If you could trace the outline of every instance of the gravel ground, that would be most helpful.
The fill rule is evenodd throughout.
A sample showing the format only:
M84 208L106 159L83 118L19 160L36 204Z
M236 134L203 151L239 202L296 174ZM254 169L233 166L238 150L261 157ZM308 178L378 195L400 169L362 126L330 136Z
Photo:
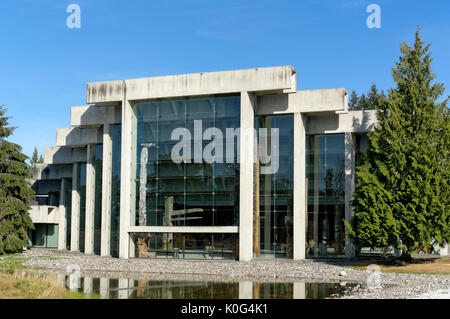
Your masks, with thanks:
M122 259L89 255L78 253L46 249L33 249L25 252L20 256L26 258L24 265L56 271L65 271L69 265L79 265L82 275L96 273L110 276L116 278L132 278L146 276L151 277L156 276L162 279L176 276L183 279L220 281L225 280L231 281L246 280L279 282L278 281L339 282L359 283L360 285L349 289L347 293L341 298L368 298L372 299L385 298L391 299L414 298L450 298L450 275L400 274L386 272L371 276L367 271L345 268L346 261L322 261L306 260L302 261L284 260L254 260L250 262L227 261L221 260L208 261L149 259ZM368 289L367 284L372 287L376 286L377 282L381 283L381 288Z

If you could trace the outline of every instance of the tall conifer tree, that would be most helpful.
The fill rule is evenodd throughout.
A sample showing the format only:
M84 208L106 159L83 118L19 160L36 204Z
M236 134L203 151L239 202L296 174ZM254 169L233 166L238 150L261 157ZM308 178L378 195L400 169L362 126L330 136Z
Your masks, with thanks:
M14 128L8 126L8 118L5 114L7 110L0 106L0 254L17 252L22 250L22 248L27 246L27 230L34 228L28 212L30 199L34 198L34 193L25 179L29 177L30 171L29 167L25 161L29 158L23 154L20 146L5 140L13 133Z
M364 247L397 247L403 250L403 258L409 260L412 252L428 247L433 241L442 245L450 241L450 229L449 154L450 132L449 111L447 105L448 99L438 102L444 91L443 83L434 83L435 75L431 69L432 59L429 52L430 45L424 45L417 28L414 45L410 47L405 42L401 46L401 56L392 71L396 87L389 89L388 98L379 98L377 110L378 125L373 132L369 133L369 148L357 169L354 201L355 213L351 223L346 223L349 230L349 236L357 248Z

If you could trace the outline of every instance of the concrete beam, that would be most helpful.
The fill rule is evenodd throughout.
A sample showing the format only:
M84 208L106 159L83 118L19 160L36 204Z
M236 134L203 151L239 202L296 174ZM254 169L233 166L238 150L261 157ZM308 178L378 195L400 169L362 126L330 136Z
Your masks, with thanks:
M70 125L73 126L86 127L103 125L104 123L113 124L117 124L121 123L121 106L72 106L70 114Z
M56 128L56 146L63 147L80 147L85 146L89 144L102 144L102 128L85 128L73 127L71 128Z
M33 180L56 180L64 178L72 178L72 165L56 165L40 163L33 165Z
M80 214L80 194L78 188L78 173L79 167L78 163L74 163L73 166L72 190L71 218L71 240L70 251L79 251L79 246L80 218L79 220Z
M59 200L60 198L59 207L59 226L58 231L59 229L58 240L58 249L61 250L65 250L66 248L66 241L67 223L66 216L65 195L65 184L63 178L61 181L60 191L60 195Z
M44 164L70 164L78 162L84 162L86 159L86 148L76 148L54 147L45 147L44 150Z
M101 256L110 256L110 248L111 226L111 189L112 167L112 138L111 125L105 123L103 130L103 156L102 179L102 203L101 232Z
M95 203L95 171L93 163L94 157L95 145L87 145L86 171L86 193L85 216L85 254L94 254L94 225Z
M239 231L237 226L210 226L212 227L206 226L132 226L128 228L128 232L133 233L137 233L141 232L146 233L238 233Z
M255 144L254 137L254 117L255 99L254 95L248 92L241 92L241 112L240 116L241 130L239 145L240 154L239 155L240 171L239 204L239 261L250 261L253 256L253 195L253 191L254 149Z
M366 111L349 111L348 113L315 115L308 115L308 120L306 132L308 134L330 134L351 132L356 133L365 133L371 131L377 123L376 115L376 111L372 110L368 110Z
M119 257L121 258L128 259L130 254L130 237L128 233L128 230L131 224L131 218L135 216L134 210L132 210L132 202L135 202L135 198L132 197L132 189L134 188L135 170L131 167L135 167L133 161L133 153L135 157L136 150L136 146L133 142L132 134L133 128L133 118L135 118L134 112L131 104L124 96L122 114L122 134L121 157L121 174L120 197L119 245Z
M117 102L122 101L125 93L128 100L136 100L175 97L201 95L216 94L237 93L242 91L255 92L271 91L282 92L295 92L297 84L297 78L295 69L291 66L283 66L279 67L259 68L252 69L177 75L114 81L90 83L87 84L87 104Z
M258 105L257 114L260 115L283 114L290 113L309 113L332 112L340 111L343 112L347 112L348 108L348 92L343 88L334 88L330 89L310 90L303 90L287 94L272 94L259 96L257 101Z
M306 191L306 140L306 134L305 129L306 115L302 115L301 113L294 113L294 148L293 152L294 164L294 182L293 197L294 197L293 206L293 260L301 260L305 259L306 231Z

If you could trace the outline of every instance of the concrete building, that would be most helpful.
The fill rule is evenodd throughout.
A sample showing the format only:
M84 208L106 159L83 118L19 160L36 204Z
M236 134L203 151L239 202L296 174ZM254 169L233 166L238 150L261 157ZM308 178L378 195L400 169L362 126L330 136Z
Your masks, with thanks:
M71 107L70 128L56 129L56 146L44 149L44 164L35 165L33 185L38 199L30 212L37 229L33 235L33 244L105 256L155 258L234 259L246 261L256 258L350 257L354 255L353 247L346 240L343 220L352 216L351 198L354 187L355 158L366 149L367 134L377 122L373 111L348 111L348 92L342 88L297 91L297 71L289 66L157 77L93 83L87 83L87 105Z

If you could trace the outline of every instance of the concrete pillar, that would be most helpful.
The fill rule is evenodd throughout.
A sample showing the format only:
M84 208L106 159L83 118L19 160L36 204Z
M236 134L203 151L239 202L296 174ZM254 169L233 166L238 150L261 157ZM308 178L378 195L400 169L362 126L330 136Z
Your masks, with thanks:
M306 299L306 284L303 282L294 282L293 285L293 299Z
M73 163L72 186L72 193L71 216L71 251L79 251L79 235L80 229L79 225L80 209L80 194L78 188L79 163Z
M58 249L61 250L65 250L66 248L66 242L67 222L66 218L65 197L65 180L61 179L60 191L59 204L59 223L58 244Z
M101 229L101 256L110 256L110 249L111 227L111 189L112 167L112 138L111 125L107 123L104 124L103 141L103 157L102 180L102 206Z
M251 261L253 254L253 174L254 148L255 144L254 137L254 108L255 104L254 97L251 93L245 92L241 92L241 105L240 118L241 126L239 148L240 175L239 200L239 261Z
M110 287L109 282L110 284L109 278L100 278L100 289L99 291L100 299L109 299L109 289Z
M122 102L122 141L121 164L121 182L120 205L120 219L119 242L119 257L127 259L130 255L130 251L133 251L132 246L128 232L130 225L134 225L135 217L135 192L136 164L136 118L132 106L125 96Z
M313 249L314 253L314 257L318 257L319 253L320 246L319 239L321 237L321 233L319 236L319 198L320 194L319 192L320 186L320 182L319 180L320 176L319 171L320 173L320 139L317 134L314 138L314 169L313 167L314 180L309 182L312 182L314 186L314 199L313 222L313 235L314 245Z
M85 254L94 254L94 225L95 203L95 171L93 162L94 158L95 150L95 145L89 144L87 147L86 174L86 184L85 225Z
M355 189L355 136L351 133L345 133L345 219L349 222L353 214L353 208L351 204L352 196ZM347 236L348 234L346 229L346 237L345 252L346 258L351 258L355 256L355 251L354 247L348 239Z
M253 283L250 281L240 281L239 284L239 299L253 299Z
M300 113L294 113L294 147L293 151L294 165L294 185L293 194L294 198L293 205L293 256L294 260L300 260L305 259L306 231L306 196L307 192L306 187L306 146L305 117Z
M83 290L84 294L88 295L92 295L93 293L93 278L91 277L84 277L84 285Z
M118 299L128 299L128 295L129 291L128 288L129 288L128 283L128 279L124 278L126 279L119 279L119 282Z

